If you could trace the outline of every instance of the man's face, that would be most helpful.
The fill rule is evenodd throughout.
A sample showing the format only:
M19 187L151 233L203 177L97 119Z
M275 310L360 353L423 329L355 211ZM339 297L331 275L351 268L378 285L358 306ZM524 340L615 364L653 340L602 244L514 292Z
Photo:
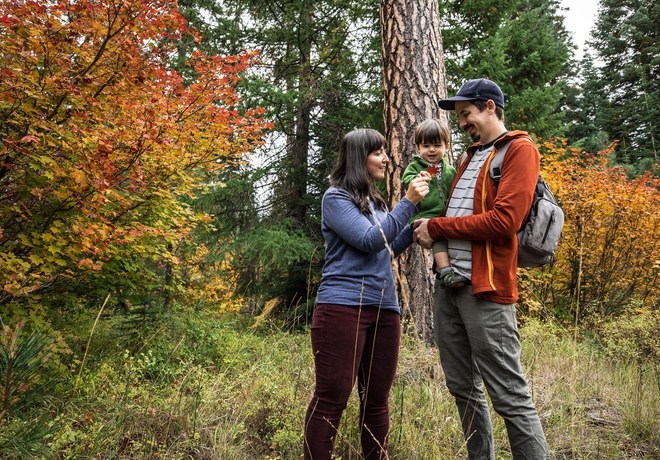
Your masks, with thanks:
M455 103L455 112L459 122L459 127L468 133L474 142L478 142L481 138L484 130L490 120L487 108L480 112L479 108L469 101L459 101Z

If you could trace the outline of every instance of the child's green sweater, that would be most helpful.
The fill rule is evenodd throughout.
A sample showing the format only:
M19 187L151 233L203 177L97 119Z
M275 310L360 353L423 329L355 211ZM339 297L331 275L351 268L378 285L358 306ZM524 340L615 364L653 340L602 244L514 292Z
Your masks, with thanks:
M418 212L410 219L410 223L420 218L430 218L443 216L452 183L456 174L456 169L448 163L445 156L443 156L441 163L437 165L441 170L439 181L437 176L432 179L429 184L429 192L426 196L417 206ZM407 189L411 181L417 176L419 172L428 168L431 164L419 156L414 155L412 160L404 172L402 179L404 189Z

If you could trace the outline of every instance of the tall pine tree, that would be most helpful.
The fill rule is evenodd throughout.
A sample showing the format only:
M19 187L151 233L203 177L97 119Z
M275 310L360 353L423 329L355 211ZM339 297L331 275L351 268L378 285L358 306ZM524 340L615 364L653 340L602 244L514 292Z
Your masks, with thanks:
M384 106L385 124L390 160L387 170L387 187L390 204L398 202L402 195L401 176L415 151L414 131L417 125L426 119L447 116L436 104L437 97L446 97L444 60L437 1L433 0L381 0L380 7L382 38L382 51L385 101ZM431 317L432 297L431 259L427 251L415 244L395 261L395 270L399 283L399 301L404 313L411 311L419 335L430 341L432 336L432 321Z
M656 0L601 0L598 18L590 44L596 51L597 61L600 61L598 78L600 79L606 100L601 108L601 128L609 134L611 140L619 140L615 153L617 162L629 166L632 173L636 174L651 169L653 164L658 164L658 121L660 117L660 5Z
M566 99L568 126L566 136L572 146L590 152L599 152L610 144L608 133L604 131L603 110L606 100L604 86L604 82L600 77L599 72L590 53L586 52L580 63L579 71L581 79L577 84L569 86L566 93Z
M526 130L542 138L547 138L563 134L565 129L561 106L565 89L565 81L571 74L571 44L570 37L563 24L559 0L473 0L469 1L453 0L448 2L441 2L441 11L449 93L454 94L465 80L482 77L490 78L500 85L506 97L506 118L508 128Z

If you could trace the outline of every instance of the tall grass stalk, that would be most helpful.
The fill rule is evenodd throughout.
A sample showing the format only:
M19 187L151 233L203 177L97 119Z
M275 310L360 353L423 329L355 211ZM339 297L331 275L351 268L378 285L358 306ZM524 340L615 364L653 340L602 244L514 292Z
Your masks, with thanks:
M75 382L72 394L74 398L78 388L78 387L88 354L92 337L94 333L96 326L105 307L110 297L110 294L108 294L105 299L97 315L92 327L85 349L82 361L80 367L78 375Z
M581 224L580 216L578 216L580 229L579 244L578 273L575 302L575 310L574 333L573 340L574 348L572 356L573 356L571 371L571 378L572 386L576 387L578 365L577 358L578 360L577 348L579 336L580 299L583 271L584 234L584 228ZM577 406L574 392L571 395L571 425L572 439L576 439L576 428ZM574 445L571 453L573 458L575 458L576 447Z

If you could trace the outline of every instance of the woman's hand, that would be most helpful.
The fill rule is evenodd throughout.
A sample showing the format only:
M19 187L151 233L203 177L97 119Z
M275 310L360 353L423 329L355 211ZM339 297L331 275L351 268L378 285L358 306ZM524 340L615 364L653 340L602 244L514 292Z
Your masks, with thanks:
M429 173L425 171L421 171L411 182L408 187L405 197L415 205L416 205L426 196L429 191L429 187L428 182L432 179Z

